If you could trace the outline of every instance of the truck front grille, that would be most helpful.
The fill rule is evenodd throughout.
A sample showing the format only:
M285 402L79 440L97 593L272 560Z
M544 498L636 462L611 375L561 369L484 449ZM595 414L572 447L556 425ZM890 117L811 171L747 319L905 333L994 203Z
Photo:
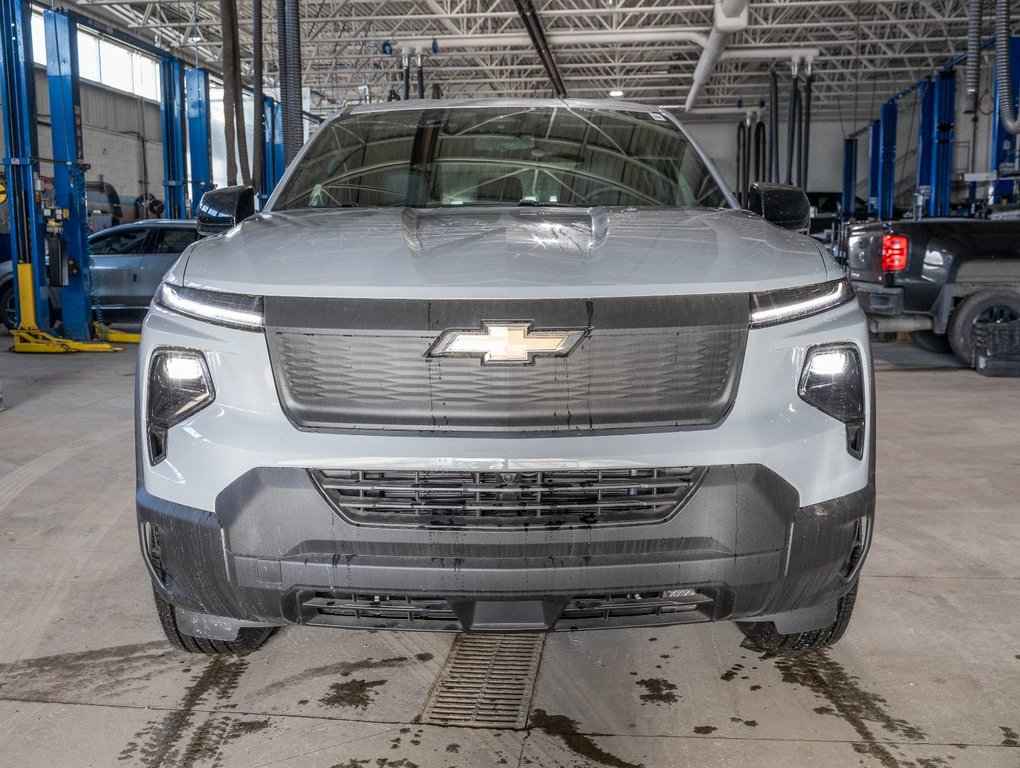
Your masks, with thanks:
M746 294L613 299L528 301L398 302L391 300L265 298L267 344L281 405L288 418L299 428L329 430L503 433L572 433L608 430L700 428L718 424L726 416L736 396L748 329L748 298ZM530 322L534 329L581 329L586 335L567 356L534 358L529 364L483 365L480 357L430 357L432 346L450 329L481 329L487 321Z
M312 478L336 509L353 522L404 525L562 525L566 524L585 525L657 521L671 515L690 495L704 471L700 467L676 467L668 468L563 470L523 472L312 470Z

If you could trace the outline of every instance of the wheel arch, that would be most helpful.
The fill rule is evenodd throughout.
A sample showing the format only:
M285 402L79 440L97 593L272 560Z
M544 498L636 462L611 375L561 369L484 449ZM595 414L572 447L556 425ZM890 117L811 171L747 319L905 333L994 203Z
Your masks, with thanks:
M951 316L959 304L967 298L983 291L1001 289L1020 292L1020 260L990 259L956 260L946 282L933 307L933 331L937 334L946 334L949 327Z

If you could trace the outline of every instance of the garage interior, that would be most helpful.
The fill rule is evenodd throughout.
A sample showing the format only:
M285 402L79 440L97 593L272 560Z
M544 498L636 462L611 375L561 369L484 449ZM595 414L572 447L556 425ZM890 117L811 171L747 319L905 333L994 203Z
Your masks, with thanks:
M1020 480L1018 395L1020 303L1006 304L992 322L1013 333L1013 347L963 360L937 317L871 315L877 401L877 524L852 623L836 647L784 655L750 650L733 622L540 634L500 635L284 628L252 655L207 657L180 653L167 644L156 617L135 521L135 353L141 318L164 271L195 236L194 219L205 191L243 183L263 206L299 149L331 115L352 105L396 101L534 97L624 101L664 107L679 118L744 206L753 182L796 184L809 194L812 235L852 272L852 226L893 221L1020 219L1015 115L1020 74L1020 3L953 0L898 2L879 0L276 0L58 0L51 4L3 0L3 167L0 225L0 363L0 766L412 768L502 766L877 766L883 768L1015 768L1020 765ZM109 250L110 226L138 227L134 251ZM1003 268L981 285L1017 293L1020 272ZM1020 236L1001 245L1020 264Z

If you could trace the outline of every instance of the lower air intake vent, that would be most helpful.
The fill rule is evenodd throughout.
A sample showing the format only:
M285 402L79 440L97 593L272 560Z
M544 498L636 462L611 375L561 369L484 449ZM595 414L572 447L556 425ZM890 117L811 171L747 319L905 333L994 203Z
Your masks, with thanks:
M397 525L485 525L572 524L589 525L656 521L671 515L691 493L703 473L703 468L676 467L668 468L565 470L530 472L505 472L312 470L312 478L339 512L354 522Z
M469 598L417 595L381 595L317 592L303 594L299 599L304 623L321 625L444 631L494 631L511 631L520 612L514 606L524 604L514 600L486 602L487 610L497 614L495 621L484 627L473 607L480 604ZM715 588L680 589L651 592L544 597L525 602L541 606L542 620L533 629L563 631L618 626L657 626L705 621L720 616L726 606L719 604L719 590Z

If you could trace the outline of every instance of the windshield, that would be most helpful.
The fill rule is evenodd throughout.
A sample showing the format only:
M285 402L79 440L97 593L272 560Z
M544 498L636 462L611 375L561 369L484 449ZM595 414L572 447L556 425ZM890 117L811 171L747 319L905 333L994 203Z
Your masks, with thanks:
M661 114L558 107L490 107L445 109L436 107L350 115L331 122L321 129L272 209L374 206L530 205L724 207L728 204L721 189L684 133Z

